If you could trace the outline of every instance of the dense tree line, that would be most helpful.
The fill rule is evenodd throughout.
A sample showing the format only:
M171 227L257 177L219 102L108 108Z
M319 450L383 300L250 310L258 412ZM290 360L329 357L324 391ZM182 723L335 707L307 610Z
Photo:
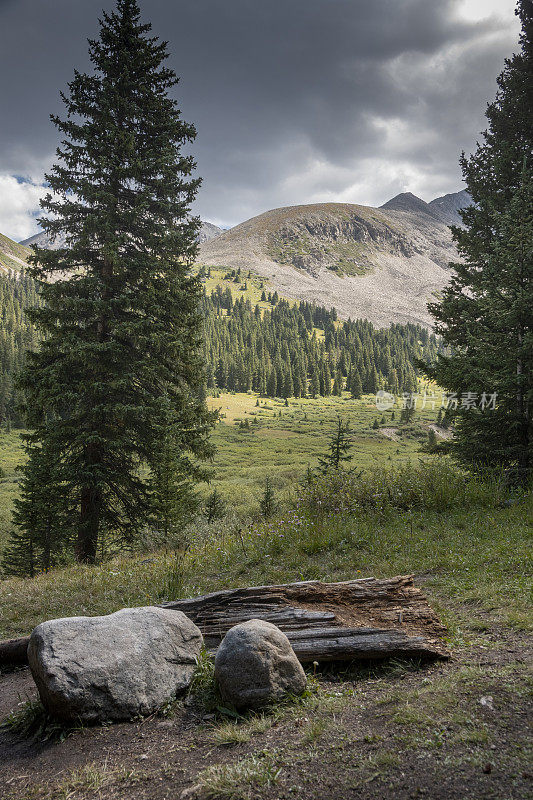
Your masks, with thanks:
M26 351L35 349L38 339L35 327L29 320L25 310L29 307L39 305L39 298L35 282L26 273L11 272L0 275L0 423L5 426L21 426L23 422L19 408L19 394L14 380L25 361Z
M208 390L255 391L266 396L290 397L339 395L343 389L349 389L354 397L384 389L397 393L413 391L416 385L415 360L420 357L433 359L438 351L438 342L435 336L420 326L395 324L386 329L377 329L367 320L338 322L336 311L305 302L291 305L287 300L273 298L270 309L262 309L243 295L234 302L230 289L219 287L203 300L204 310Z
M376 329L370 322L363 320L339 322L336 311L305 302L295 305L271 295L271 308L264 310L243 296L234 302L230 289L220 287L202 298L207 369L207 390L212 393L218 389L228 391L257 391L263 395L284 397L327 396L348 388L354 397L383 388L398 393L410 391L415 387L414 361L418 358L433 359L438 351L438 342L434 335L418 325L393 325L386 329ZM0 361L1 367L0 410L2 425L24 426L27 421L20 415L16 375L24 363L26 350L36 349L38 337L25 312L26 307L40 303L35 281L25 273L0 276Z

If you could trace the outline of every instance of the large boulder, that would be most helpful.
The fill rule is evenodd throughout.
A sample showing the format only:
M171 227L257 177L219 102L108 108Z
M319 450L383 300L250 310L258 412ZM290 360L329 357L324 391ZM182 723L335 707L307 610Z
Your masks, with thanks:
M202 634L193 622L181 612L153 607L144 607L121 610L108 616L63 618L42 623L32 632L28 648L28 660L44 706L52 714L66 721L100 722L125 720L152 713L189 685L203 644Z
M215 658L215 675L223 700L237 708L256 707L272 701L280 700L286 693L301 694L306 686L306 677L303 669L295 654L287 637L277 626L259 619L253 619L233 627L228 631L220 645Z

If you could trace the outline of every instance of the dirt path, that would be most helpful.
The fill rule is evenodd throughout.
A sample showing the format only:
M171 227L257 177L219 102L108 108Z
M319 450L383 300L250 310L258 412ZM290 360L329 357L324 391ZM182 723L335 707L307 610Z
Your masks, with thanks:
M67 797L71 800L176 800L202 780L219 792L212 797L229 797L228 785L237 797L280 799L344 800L351 797L369 800L408 800L415 798L478 800L520 800L531 797L533 782L527 756L532 704L527 702L528 665L533 654L530 644L523 636L502 634L485 635L475 646L456 653L450 662L413 669L400 664L372 670L321 674L319 691L300 705L290 706L275 714L237 724L216 725L200 708L180 706L172 718L155 717L138 723L78 730L64 741L40 743L19 740L6 730L0 732L0 798L7 800L35 800ZM27 669L0 676L0 709L2 716L17 707L18 695L35 696ZM203 771L215 765L226 771L223 786Z
M427 427L434 431L439 438L446 440L453 438L453 433L451 430L442 427L435 424L431 424Z

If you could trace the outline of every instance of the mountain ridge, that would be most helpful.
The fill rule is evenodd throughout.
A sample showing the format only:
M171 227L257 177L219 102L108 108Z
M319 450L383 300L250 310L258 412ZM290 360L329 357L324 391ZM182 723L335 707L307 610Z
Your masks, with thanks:
M26 239L22 240L19 244L24 247L29 247L33 244L45 249L57 249L63 247L65 243L65 239L64 235L60 235L52 242L44 230L39 232ZM223 233L223 229L209 222L201 221L201 224L198 236L198 242L203 243L215 238Z
M198 263L232 269L250 269L267 280L272 289L291 299L308 301L336 309L342 318L366 318L381 327L396 322L412 322L432 326L426 304L436 297L449 281L449 263L458 258L448 224L462 224L457 210L470 202L468 194L463 190L437 198L428 203L408 192L397 195L379 208L345 203L324 203L283 207L265 212L225 231L209 223L202 224ZM19 243L0 235L0 268L6 270L24 267L32 251L25 244L37 241L42 247L42 232Z
M381 326L397 322L413 322L431 326L427 305L449 281L449 263L458 258L444 212L409 193L403 193L379 208L343 203L327 203L284 207L265 212L236 226L200 248L200 262L205 265L250 269L267 279L272 288L287 297L306 300L337 309L341 317L366 318ZM465 201L464 194L459 192L460 197L446 204L456 207Z

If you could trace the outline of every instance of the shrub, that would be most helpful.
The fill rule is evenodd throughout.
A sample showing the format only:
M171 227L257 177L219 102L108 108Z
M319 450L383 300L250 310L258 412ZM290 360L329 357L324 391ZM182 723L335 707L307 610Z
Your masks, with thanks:
M330 471L324 476L318 476L304 485L297 504L312 514L353 513L365 509L385 510L390 509L408 510L413 509L444 510L448 508L472 504L492 504L501 494L502 489L496 480L487 478L483 481L464 473L444 458L436 462L424 462L414 465L391 466L384 468L376 468L364 473L355 473L341 470Z

